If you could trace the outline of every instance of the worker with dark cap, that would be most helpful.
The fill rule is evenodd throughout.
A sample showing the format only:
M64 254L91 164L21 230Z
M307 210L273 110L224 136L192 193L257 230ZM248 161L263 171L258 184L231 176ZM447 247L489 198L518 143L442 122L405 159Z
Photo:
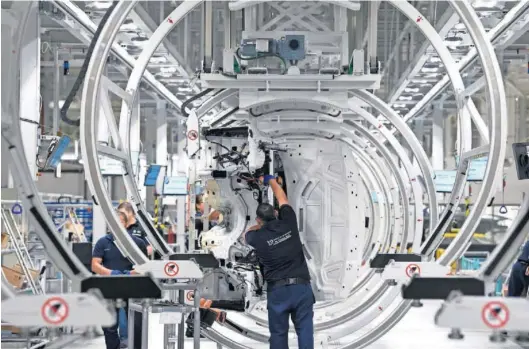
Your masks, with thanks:
M521 254L516 262L513 266L510 277L508 285L508 297L525 297L528 291L529 283L529 241L527 241L524 246Z
M260 178L261 183L270 186L279 205L278 215L272 204L264 203L259 204L256 214L257 225L253 226L244 235L245 242L254 248L257 256L264 269L264 278L267 284L267 303L271 349L288 349L289 318L292 318L298 338L298 348L303 349L314 349L313 309L315 298L310 282L310 276L301 241L295 212L288 202L287 197L278 180L274 176L268 175Z

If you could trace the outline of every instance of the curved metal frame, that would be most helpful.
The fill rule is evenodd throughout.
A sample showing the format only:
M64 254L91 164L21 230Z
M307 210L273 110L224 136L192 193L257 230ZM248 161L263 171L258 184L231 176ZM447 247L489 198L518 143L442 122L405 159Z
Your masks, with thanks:
M495 93L489 88L490 101L491 129L493 130L490 141L489 159L482 187L470 216L467 219L460 234L443 256L441 263L445 264L461 254L464 250L466 244L470 239L473 231L479 220L479 216L494 193L488 192L483 188L494 188L493 184L497 183L501 174L496 172L499 166L499 160L505 156L505 126L500 122L506 118L506 107L504 103L506 94L502 88L501 73L491 44L485 40L485 33L481 24L469 4L465 1L454 1L450 2L463 20L476 44L478 52L486 68L485 75L489 86L501 87ZM406 300L400 304L381 324L363 336L350 343L347 347L364 347L383 335L398 320L402 317L410 305ZM431 41L448 69L450 68L451 57L443 57L448 53L447 48L439 44L439 40ZM459 173L452 197L456 200L450 200L452 205L460 198L463 188L464 176ZM438 40L439 36L427 21L420 21L419 29L429 38L433 36ZM464 104L458 93L460 87L458 77L453 71L448 71L456 90L459 108L463 108ZM460 133L470 130L470 120L463 113L460 117ZM469 149L468 145L469 139L461 134L460 145L462 156ZM217 334L210 330L205 331L208 336L216 338ZM137 65L132 73L139 71L143 72L145 68ZM395 1L391 1L394 6L400 9L402 4ZM465 171L468 164L462 159L461 163L467 165L459 170ZM444 212L443 218L451 214L448 210ZM96 102L97 98L92 98L89 102ZM226 338L221 338L217 340L225 342ZM99 83L96 75L95 86ZM97 90L92 92L93 96L97 94ZM110 224L113 231L115 227ZM237 345L234 347L245 347ZM98 164L94 167L99 168Z

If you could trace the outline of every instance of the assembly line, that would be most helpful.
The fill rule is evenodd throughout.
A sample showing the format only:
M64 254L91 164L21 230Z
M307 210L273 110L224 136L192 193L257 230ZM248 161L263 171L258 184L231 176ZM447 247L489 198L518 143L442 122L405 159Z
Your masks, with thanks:
M504 61L509 39L529 24L529 1L284 1L179 1L142 2L120 0L83 3L16 1L2 7L2 131L2 346L9 348L235 348L470 348L521 348L529 344L529 115L524 82L528 75L513 82ZM53 89L44 82L47 45L53 52ZM470 44L461 58L452 43L463 31ZM85 42L64 50L64 33ZM496 11L504 16L489 29L490 16ZM388 52L393 38L400 53ZM479 77L468 79L470 65ZM492 216L498 227L484 224ZM521 85L513 98L510 86ZM529 52L529 42L517 51ZM51 95L50 114L45 107ZM62 93L57 85L69 87Z

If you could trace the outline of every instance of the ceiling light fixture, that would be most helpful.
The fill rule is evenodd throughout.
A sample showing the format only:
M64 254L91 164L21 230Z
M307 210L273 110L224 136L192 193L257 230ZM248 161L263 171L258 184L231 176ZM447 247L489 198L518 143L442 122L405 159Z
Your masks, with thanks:
M109 9L112 5L112 2L110 1L95 1L86 5L86 8L96 10L105 10Z

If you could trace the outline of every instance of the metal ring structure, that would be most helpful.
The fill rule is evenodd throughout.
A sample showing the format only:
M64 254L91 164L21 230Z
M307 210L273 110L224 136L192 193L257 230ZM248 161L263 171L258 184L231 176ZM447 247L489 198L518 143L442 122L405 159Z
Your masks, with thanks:
M364 129L362 133L366 133L364 136L373 141L373 143L378 144L377 149L383 153L384 154L386 154L385 158L390 157L390 155L387 155L384 151L386 150L382 147L381 143L378 143L377 139L366 130L359 125L345 121L343 125L349 125L349 127L351 126L355 128L360 128L361 132ZM294 133L296 134L300 132L300 129L294 125L296 123L290 123L293 124L291 127L286 127L285 129L285 124L282 123L281 126L282 127L281 131L276 130L274 131L265 131L265 133L270 132L275 132L274 136L281 136L276 134L278 133L285 134L290 134ZM305 130L304 134L308 133L312 133L313 134L317 133L316 130L323 132L330 132L330 130L328 129L322 130L321 127L322 123L318 124L318 128L309 128ZM397 153L400 153L401 161L402 161L403 152L403 150L398 142L395 146ZM376 119L375 118L375 117L367 112L366 112L361 116L364 116L368 121ZM329 327L325 326L318 326L323 324L317 324L315 327L316 330L320 330L318 329L323 328L325 329ZM408 163L404 162L406 167L412 167L408 159ZM349 327L343 331L343 333L347 333L347 331L353 330ZM342 308L348 308L348 306L343 303L342 304ZM392 170L395 172L396 170L396 166L392 166ZM389 132L385 134L390 136L388 137L392 138L390 133ZM335 326L339 324L333 323L332 326ZM401 151L399 152L399 147ZM398 177L398 171L397 173L396 171L397 175ZM375 121L375 125L377 124ZM287 126L290 124L286 124ZM409 171L409 169L406 170ZM353 313L355 309L354 308ZM380 149L382 148L383 150ZM385 309L385 304L384 307Z
M315 325L315 330L318 331L329 329L350 321L355 317L361 314L365 315L371 309L377 309L373 305L377 300L378 296L386 289L384 288L374 291L375 298L371 297L358 306L356 298L364 299L361 295L356 295L352 294L348 299L340 303L341 309L348 309L349 313L342 316L334 314L334 320L324 323L319 323ZM335 124L332 126L339 127L349 134L353 128L375 143L377 149L382 153L384 160L388 162L393 173L396 174L398 182L400 182L401 193L401 197L407 198L407 195L402 190L404 183L400 177L397 169L398 167L394 159L375 137L360 125L343 125ZM317 133L316 129L311 128L303 129L292 127L286 127L281 123L282 130L278 134L276 130L275 137L280 137L286 134L298 134ZM385 309L393 300L398 292L392 292L389 296L385 298L379 306ZM394 244L398 243L401 245L401 249L405 249L406 244L402 242L407 240L393 242ZM356 330L355 328L348 327L342 331L346 333ZM372 314L373 318L379 314L378 309L375 314ZM351 134L346 137L354 139L355 137ZM350 141L344 142L351 146ZM324 132L330 132L327 128ZM321 131L321 125L318 129ZM327 312L331 312L330 308ZM360 152L364 151L361 148ZM358 297L352 297L353 295Z
M398 170L398 166L395 162L394 158L390 155L387 149L372 135L360 125L344 125L332 123L328 126L336 128L335 132L346 132L348 138L353 139L357 138L352 132L353 129L357 130L362 134L367 134L371 139L375 145L376 149L382 153L384 161L388 163L390 168L397 179L399 190L400 188L401 197L405 199L404 206L406 207L408 203L403 181L400 177ZM366 309L370 308L376 300L371 298L359 305L357 299L363 297L355 292L364 293L355 286L356 290L353 289L349 298L339 303L340 309L349 309L350 314L345 317L339 317L325 323L317 323L314 330L318 331L331 328L351 320L351 314L359 315ZM304 129L286 124L277 124L282 130L266 130L265 133L269 132L274 133L274 137L285 137L285 135L314 134L318 131L325 132L331 132L330 129L321 130L321 124L316 128L309 127ZM404 251L406 244L403 240L394 241L393 245L399 244ZM352 146L351 141L343 140L348 146ZM359 149L360 154L365 150ZM331 309L327 309L327 312L331 312ZM332 306L335 302L327 305ZM341 135L337 134L338 138Z
M54 224L43 203L26 162L26 157L22 141L22 136L20 128L20 112L19 108L20 94L18 87L9 95L10 99L2 101L2 137L8 145L10 162L13 166L13 173L17 174L14 178L23 204L35 226L35 231L41 240L46 250L57 252L48 254L50 259L58 269L62 271L72 282L74 292L79 289L81 280L91 275L91 274L71 251L57 232ZM19 68L22 43L32 9L37 4L33 2L27 2L22 9L23 15L18 29L14 35L13 41L15 45L11 51L12 55L9 60L12 65L8 71L9 77L5 81L16 81ZM6 279L2 276L2 291L11 289L9 285L4 285Z
M440 263L446 264L461 254L465 246L464 242L469 241L473 230L479 221L479 217L493 193L487 192L482 188L492 188L499 178L498 174L495 174L499 166L499 160L505 156L505 126L500 122L506 118L505 95L498 63L493 54L494 52L491 44L484 39L485 32L471 6L465 1L451 1L452 5L459 14L467 28L472 27L469 31L474 41L479 48L478 52L486 67L485 74L491 97L490 109L491 121L491 133L489 155L489 160L486 170L483 185L473 210L464 225L462 231L456 240L452 244ZM385 333L403 316L411 304L405 300L381 324L363 336L344 347L365 347ZM212 339L229 343L230 347L241 348L246 347L228 340L211 329L204 332ZM454 195L457 199L451 200L451 206L458 200L463 189L464 175L458 174ZM461 137L461 153L462 157L460 170L465 173L469 162L464 162L463 157L469 148L464 147L469 138ZM446 218L451 215L450 210L445 210L440 222L446 222ZM464 132L467 128L461 126L466 118L461 114L460 132ZM492 93L492 86L500 87L497 94ZM138 68L142 73L146 66L140 68L137 64L133 72ZM457 85L453 78L453 74L449 72L453 85ZM446 60L442 60L448 70L450 67ZM443 59L442 46L438 52ZM421 29L429 39L427 30ZM397 2L391 1L394 5L398 6ZM97 95L97 90L90 92ZM436 235L434 230L431 236Z

